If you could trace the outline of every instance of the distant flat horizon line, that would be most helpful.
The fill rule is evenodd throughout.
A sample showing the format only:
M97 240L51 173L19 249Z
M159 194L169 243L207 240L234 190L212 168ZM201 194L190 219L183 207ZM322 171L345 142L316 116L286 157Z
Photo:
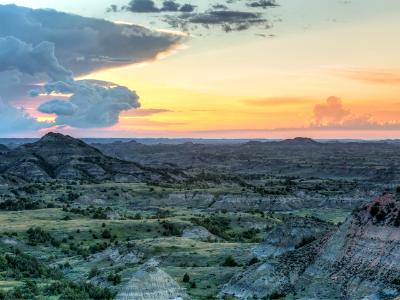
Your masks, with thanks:
M72 136L72 137L89 142L101 141L105 142L110 141L114 142L121 141L146 141L150 142L165 141L172 143L180 143L196 141L207 142L212 143L229 142L234 143L249 142L253 141L258 142L276 142L288 140L293 140L300 137L286 138L198 138L184 137L180 138L162 137L76 137ZM396 139L379 139L357 138L319 138L301 137L302 138L324 143L329 142L400 142L400 138ZM21 143L38 141L42 137L0 137L0 144L4 142L21 142Z

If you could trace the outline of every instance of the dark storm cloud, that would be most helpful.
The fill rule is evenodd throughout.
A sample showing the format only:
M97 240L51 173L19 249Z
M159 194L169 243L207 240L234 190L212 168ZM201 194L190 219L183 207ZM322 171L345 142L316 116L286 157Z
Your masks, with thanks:
M273 0L259 0L257 1L252 1L248 3L247 2L247 6L254 8L262 8L264 9L270 7L275 7L279 5Z
M154 58L159 52L164 51L181 41L182 37L152 31L141 26L119 25L103 20L88 18L70 14L58 12L53 10L35 10L28 8L18 7L14 5L0 5L0 36L12 36L29 44L38 45L44 41L53 43L55 47L55 55L64 67L73 71L75 75L91 72L97 69L129 64Z
M174 12L179 11L180 5L174 1L168 0L169 1L164 1L161 10L164 11Z
M262 18L260 14L250 12L232 11L220 10L222 11L211 11L204 13L194 15L189 17L188 19L191 23L208 24L222 24L229 23L227 24L238 23L244 23L248 22L255 23L265 22L265 19Z
M154 12L158 12L159 10L156 6L153 0L133 0L124 8L132 12L147 13Z
M208 30L210 27L218 25L226 32L246 30L253 26L265 25L268 21L259 13L238 11L226 10L209 10L209 11L202 13L183 14L178 16L168 16L164 19L170 26L184 30L188 30L191 25L201 25Z
M223 2L210 5L209 9L194 12L198 6L188 3L182 5L178 2L174 0L165 0L159 8L154 0L133 0L121 9L136 13L164 13L161 18L166 23L175 28L185 31L195 31L201 28L209 29L214 28L217 24L224 32L238 31L242 31L259 25L261 29L270 29L270 25L263 27L261 26L268 21L264 16L265 9L278 6L276 0L227 0ZM109 8L108 11L116 11L112 8Z
M159 9L153 0L131 0L128 5L122 7L122 10L124 10L136 13L149 13L172 12L193 12L197 6L190 4L185 4L181 5L181 4L173 0L166 0L162 2L162 5ZM109 12L114 12L118 11L117 5L113 5L106 10Z
M183 4L180 9L181 12L189 13L193 12L196 8L197 6L190 4Z

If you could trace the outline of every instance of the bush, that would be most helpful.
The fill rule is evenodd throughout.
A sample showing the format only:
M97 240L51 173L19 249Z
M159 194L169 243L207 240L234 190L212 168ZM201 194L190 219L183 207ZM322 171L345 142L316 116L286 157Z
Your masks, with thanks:
M31 201L23 198L21 199L12 200L8 199L0 203L0 210L16 211L27 210L31 210L38 209L41 207L41 203L37 201Z
M374 217L378 214L380 210L380 207L379 203L376 203L371 207L370 212L371 216Z
M275 292L273 293L269 296L269 299L278 299L285 298L286 296L286 295L282 293Z
M170 222L166 222L164 221L161 223L164 230L163 235L166 236L180 236L182 233L180 229L176 224Z
M392 284L396 285L400 285L400 278L395 278L394 280L393 278Z
M254 265L255 264L259 262L259 259L256 257L255 257L251 258L252 259L248 262L248 266Z
M121 277L120 275L116 273L111 273L113 274L109 274L107 278L108 281L113 283L113 285L118 285L121 281Z
M56 245L57 243L50 233L46 231L39 227L32 227L28 229L27 234L28 240L28 244L34 246L38 244L42 244L49 243Z
M59 300L72 300L83 299L87 300L91 299L98 300L106 300L113 299L114 295L109 289L105 288L101 288L97 287L92 284L88 283L75 283L68 281L59 281L54 283L47 288L46 293L48 296L55 295L59 296Z
M8 277L17 279L28 278L43 278L43 277L55 279L61 278L61 273L55 269L49 268L41 263L34 257L23 253L17 249L13 252L15 253L10 253L0 256L0 270L6 272Z
M89 280L90 279L94 277L95 277L100 274L100 273L97 267L93 267L90 271L88 275Z
M182 280L184 283L188 283L190 280L190 276L186 273L185 273Z
M191 221L197 225L204 227L211 233L227 240L231 239L230 238L230 236L226 233L230 228L230 221L228 218L221 216L211 216L209 217L200 219L196 218L192 218Z
M222 264L221 266L228 267L234 267L238 266L238 264L232 256L228 256Z
M111 233L108 229L104 229L106 230L103 230L101 234L102 238L106 239L110 239L112 237Z

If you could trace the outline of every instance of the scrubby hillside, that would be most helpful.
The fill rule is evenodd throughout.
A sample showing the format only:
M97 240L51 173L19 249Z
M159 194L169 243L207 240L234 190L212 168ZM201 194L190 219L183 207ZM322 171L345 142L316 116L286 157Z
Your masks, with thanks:
M222 290L220 296L228 294L244 299L255 296L259 297L282 296L289 294L296 299L393 299L400 295L400 202L395 195L388 194L378 198L357 210L352 215L333 235L329 235L297 249L249 268L244 273L236 275ZM290 231L284 231L281 235L290 234Z
M164 171L145 167L137 163L122 161L118 159L105 156L98 150L77 139L57 133L49 133L38 141L30 144L23 145L11 151L0 153L0 173L12 175L29 180L69 179L76 180L108 180L124 182L132 182L158 180L170 181L178 178L183 174L178 172L176 176Z

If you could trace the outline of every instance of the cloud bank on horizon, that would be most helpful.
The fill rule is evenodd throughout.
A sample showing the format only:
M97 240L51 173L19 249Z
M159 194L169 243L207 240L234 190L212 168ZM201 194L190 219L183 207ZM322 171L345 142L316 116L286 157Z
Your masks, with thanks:
M0 5L0 133L7 133L32 131L57 125L67 125L78 128L94 128L111 126L117 123L121 112L140 107L139 96L128 88L110 83L94 81L76 81L74 77L101 69L115 67L153 59L160 53L169 49L181 41L183 37L164 33L156 32L140 26L115 24L104 20L86 18L52 10L38 9L38 10L12 5ZM33 97L43 94L52 95L53 93L66 94L62 99L54 99L42 104L39 109L42 113L56 114L56 122L45 122L36 120L22 108L14 107L13 102L28 95ZM48 82L43 86L39 86L43 82Z

